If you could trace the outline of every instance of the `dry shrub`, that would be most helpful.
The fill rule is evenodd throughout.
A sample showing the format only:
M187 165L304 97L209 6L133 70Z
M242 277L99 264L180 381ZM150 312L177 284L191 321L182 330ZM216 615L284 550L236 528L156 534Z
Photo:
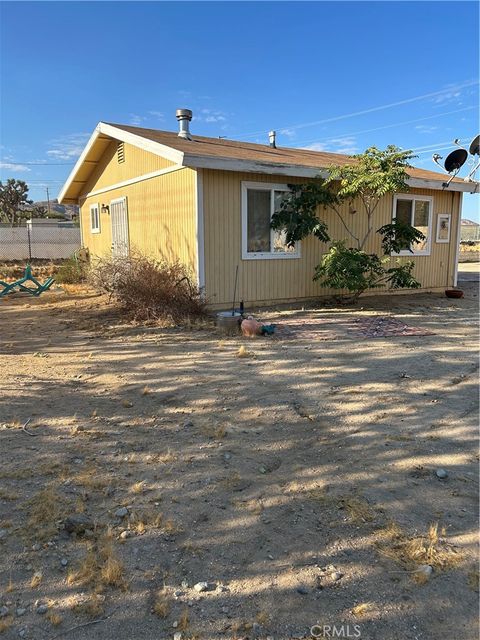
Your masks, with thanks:
M9 629L12 625L13 623L13 616L10 615L1 619L0 620L0 634L4 632Z
M189 619L189 613L188 609L184 609L180 615L178 619L178 623L177 628L180 631L186 631L189 625L190 620Z
M100 616L104 613L104 604L105 598L97 593L93 593L81 602L77 603L73 606L73 610L77 613L84 614L92 618L96 618Z
M375 520L375 513L368 504L365 499L355 496L347 496L340 498L339 507L347 510L348 517L350 522L358 524L372 522Z
M36 494L28 503L30 511L27 526L25 530L27 535L35 537L40 540L45 540L56 534L58 529L57 523L62 513L63 501L60 495L51 487L47 487Z
M165 261L158 261L140 254L134 254L127 258L115 258L99 259L91 273L91 281L94 286L106 292L121 305L127 314L135 320L142 321L162 321L175 324L183 321L199 319L206 316L205 303L200 290L192 282L192 276L187 267L180 263L169 263Z
M367 603L363 603L359 604L352 608L351 613L356 617L362 617L372 610L373 606L372 603L368 602Z
M447 570L456 566L461 562L462 556L445 538L445 529L439 534L438 523L431 524L426 535L413 537L406 536L398 525L390 523L386 528L377 532L378 537L376 545L380 552L403 566L407 570L413 570L422 565L429 565L438 570ZM422 576L419 575L417 581L422 582Z
M47 612L46 617L48 621L53 625L51 626L58 626L62 623L63 619L61 615L58 613L54 611L51 610Z
M107 531L88 551L86 555L76 570L68 573L67 580L68 585L78 584L92 586L97 593L102 591L105 586L111 586L124 589L126 585L124 578L124 568L123 564L116 555L113 548L113 541L111 533Z
M36 571L33 575L30 582L30 588L34 588L38 587L41 583L43 578L43 575L41 571Z
M162 526L163 518L163 514L156 509L146 507L141 509L137 509L131 513L130 520L130 527L139 534L143 534L150 529L157 529Z
M9 490L3 489L0 488L0 500L10 501L14 501L18 499L19 498L19 494Z
M154 613L160 618L164 618L168 617L171 608L169 600L165 589L160 589L157 593L155 597L153 608Z

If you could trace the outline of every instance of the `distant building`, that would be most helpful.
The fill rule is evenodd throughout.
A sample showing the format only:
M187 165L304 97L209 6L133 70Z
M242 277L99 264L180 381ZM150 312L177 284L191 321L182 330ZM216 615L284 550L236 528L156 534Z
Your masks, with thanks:
M480 224L474 221L467 219L461 219L461 226L460 235L461 241L480 241Z

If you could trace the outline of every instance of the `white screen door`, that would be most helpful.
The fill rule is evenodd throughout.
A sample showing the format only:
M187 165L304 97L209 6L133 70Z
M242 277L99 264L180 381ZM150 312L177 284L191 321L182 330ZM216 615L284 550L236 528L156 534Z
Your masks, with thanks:
M112 255L115 257L125 257L129 255L129 243L128 222L126 197L116 199L110 202L111 229L112 233Z

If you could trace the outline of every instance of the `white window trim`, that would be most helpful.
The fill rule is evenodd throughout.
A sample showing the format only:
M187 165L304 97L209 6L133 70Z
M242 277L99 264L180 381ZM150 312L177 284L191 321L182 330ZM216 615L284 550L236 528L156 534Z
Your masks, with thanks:
M241 189L242 228L242 260L253 260L274 259L278 260L291 259L297 259L301 257L301 242L295 243L295 250L291 252L247 252L248 242L248 205L247 190L252 189L270 191L290 191L288 185L284 184L253 182L241 182ZM274 230L271 228L271 241L273 247L273 238ZM271 215L273 211L274 202L272 197L271 202Z
M392 220L396 219L397 204L398 200L413 200L412 211L413 213L415 209L415 201L429 201L429 207L428 230L427 246L424 250L420 251L413 249L413 251L403 250L397 253L392 252L391 256L408 256L412 257L421 256L431 256L432 227L433 211L433 196L425 196L413 194L394 194L393 211Z
M101 232L100 211L100 207L99 203L92 203L89 208L90 218L90 229L92 234L97 234ZM97 214L98 226L94 227L92 223L92 212L95 208L97 210Z
M451 219L452 217L450 213L441 213L437 215L436 241L436 243L442 243L447 244L450 242L451 232ZM440 238L441 220L446 218L448 221L448 235L447 239Z

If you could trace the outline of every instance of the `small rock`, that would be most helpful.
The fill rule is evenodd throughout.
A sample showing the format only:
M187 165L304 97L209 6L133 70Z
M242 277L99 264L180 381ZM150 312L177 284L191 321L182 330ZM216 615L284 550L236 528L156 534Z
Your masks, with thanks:
M422 575L428 578L432 575L433 571L433 567L430 565L420 565L416 571L417 573Z
M133 533L131 530L125 530L120 533L120 538L122 539L126 539L132 537Z
M115 512L115 516L121 518L126 517L128 514L128 509L125 507L119 507Z
M338 571L334 571L336 572L331 573L330 576L333 581L338 581L345 575Z
M18 635L23 638L24 637L26 633L26 629L23 628L19 630Z
M16 611L16 615L19 617L23 616L26 612L26 608L17 608Z
M41 549L41 545L37 543L33 545L32 548L33 551L40 551Z
M440 479L446 479L448 476L448 474L446 470L442 468L440 468L436 470L436 476Z
M227 461L231 460L232 456L232 454L228 452L226 452L223 457L225 461Z
M223 593L224 592L228 592L229 590L229 588L223 585L217 585L216 591Z
M183 589L187 589L189 586L189 585L188 581L184 580L183 582L182 580L181 586Z
M182 640L182 636L183 637L181 632L175 632L173 636L173 640Z
M41 604L37 606L36 612L41 615L43 615L47 613L48 609L48 605L46 604Z
M199 582L195 584L193 588L198 592L202 592L211 591L215 589L216 588L216 584L215 583L203 582Z
M185 428L189 428L194 426L194 424L192 420L190 419L186 419L183 424L184 429Z
M0 607L0 618L6 617L9 613L9 611L8 607L4 606Z
M307 595L308 593L308 589L305 587L299 587L298 589L297 587L297 592L302 595Z
M0 540L5 538L6 537L8 533L7 529L0 529Z
M61 565L62 567L66 567L68 564L68 559L66 558L62 558L61 561Z
M184 592L180 590L175 590L173 594L176 598L180 597L185 594L184 593Z
M77 513L69 516L65 519L64 524L65 530L69 533L84 534L86 530L93 529L94 525L93 521L89 517L84 514Z
M178 621L174 621L172 625L174 627L172 628L177 628L178 626Z

